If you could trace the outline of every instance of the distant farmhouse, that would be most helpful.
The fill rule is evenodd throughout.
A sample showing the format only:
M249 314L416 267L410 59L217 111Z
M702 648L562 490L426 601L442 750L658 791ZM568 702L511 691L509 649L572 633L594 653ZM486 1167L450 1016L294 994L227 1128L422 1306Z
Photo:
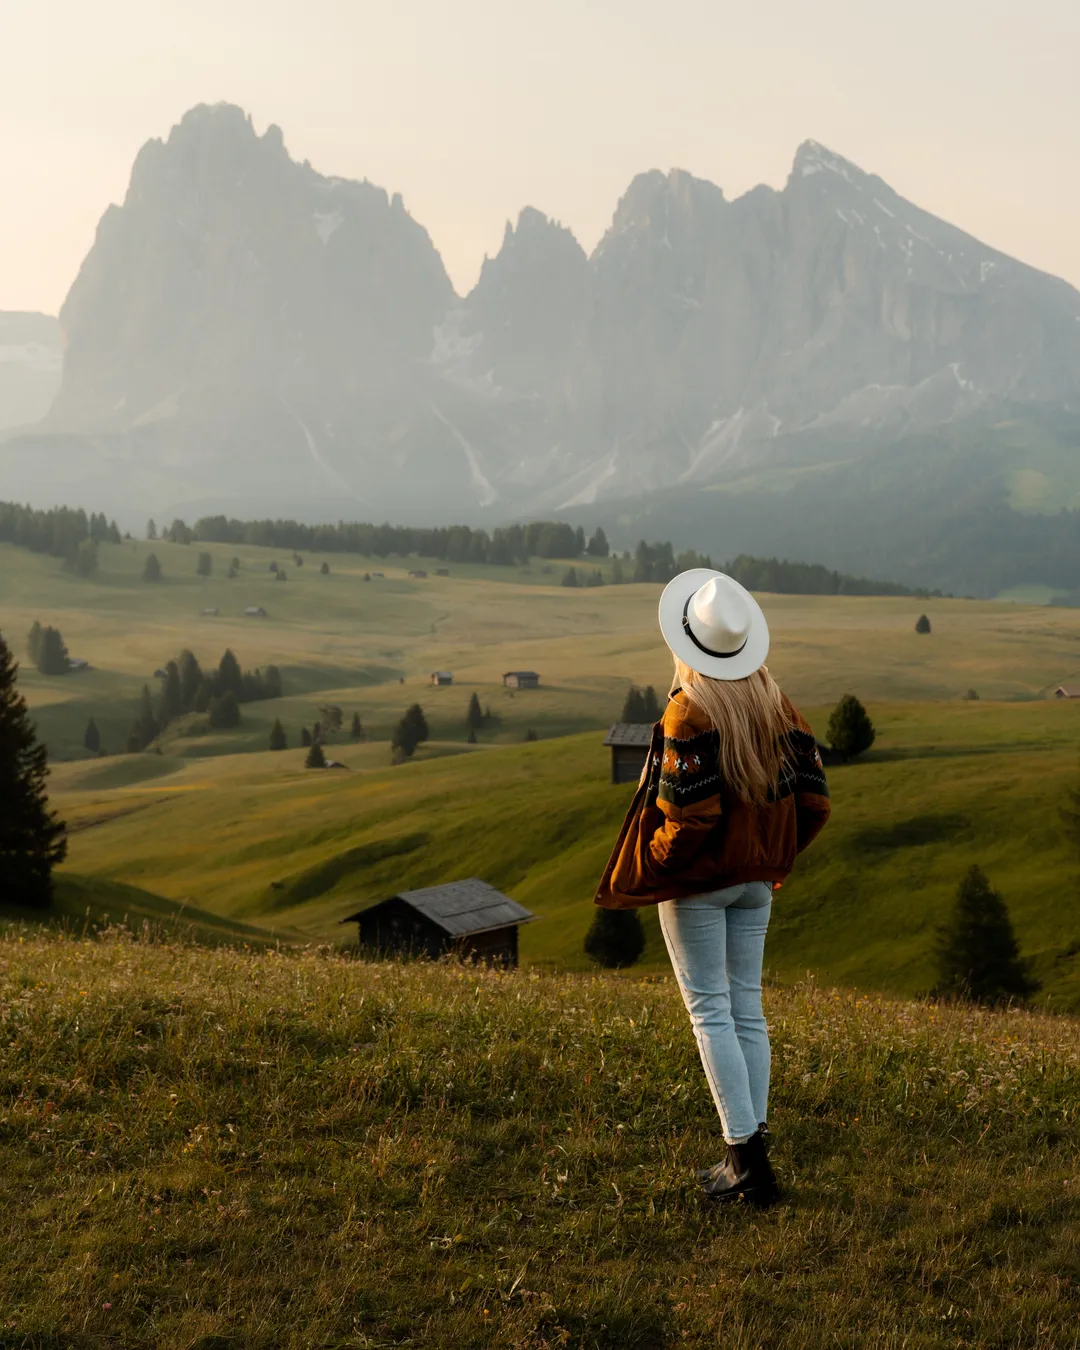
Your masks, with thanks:
M452 685L453 681L452 673L447 671L433 671L430 676L430 683L434 686L447 686Z
M424 569L413 569L408 572L408 576L411 578L418 579L426 578L428 574Z
M1054 691L1054 697L1070 699L1073 698L1080 698L1080 686L1070 686L1060 685Z
M440 567L436 569L436 576L450 576L450 569L447 567Z
M652 723L618 723L611 726L603 744L611 749L611 783L616 784L638 781L647 759L652 737L653 727Z
M91 669L89 661L82 658L75 658L69 657L67 660L68 669L73 672Z
M381 571L374 571L370 573L370 577L374 580L375 579L385 579L385 573Z
M244 609L245 616L250 617L254 617L267 618L267 612L263 606L250 606Z
M219 611L218 607L204 607L201 612L203 616L219 616Z
M375 951L437 958L448 953L514 967L518 962L518 926L537 917L479 878L472 878L433 887L402 892L339 921L343 923L357 922L359 946Z
M512 671L504 673L503 677L504 685L509 688L520 689L539 688L540 677L538 673L531 671Z

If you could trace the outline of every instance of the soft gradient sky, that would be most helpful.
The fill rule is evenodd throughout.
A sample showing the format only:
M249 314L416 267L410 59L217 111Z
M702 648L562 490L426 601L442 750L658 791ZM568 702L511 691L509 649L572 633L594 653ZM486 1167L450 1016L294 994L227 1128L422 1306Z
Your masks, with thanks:
M472 285L485 252L496 251L506 219L530 203L570 226L587 249L597 242L634 173L677 166L721 184L731 197L762 181L781 187L799 141L813 137L890 182L903 195L1007 252L1080 285L1080 2L1071 0L668 0L110 0L0 0L0 309L58 309L108 202L122 200L134 154L197 102L236 101L252 114L258 132L278 122L291 153L329 174L367 178L402 196L433 237L460 292Z

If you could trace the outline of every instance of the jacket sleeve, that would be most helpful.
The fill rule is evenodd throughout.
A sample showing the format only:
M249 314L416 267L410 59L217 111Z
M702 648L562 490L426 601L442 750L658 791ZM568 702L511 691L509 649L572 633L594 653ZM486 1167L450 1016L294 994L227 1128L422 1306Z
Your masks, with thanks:
M695 858L722 816L717 736L715 732L698 730L670 712L665 715L663 754L656 805L664 817L663 824L655 832L649 846L650 859L657 876L676 875Z
M803 852L820 832L829 819L831 808L830 794L816 739L802 718L790 735L794 758L793 766L795 777L794 791L797 829L796 852Z

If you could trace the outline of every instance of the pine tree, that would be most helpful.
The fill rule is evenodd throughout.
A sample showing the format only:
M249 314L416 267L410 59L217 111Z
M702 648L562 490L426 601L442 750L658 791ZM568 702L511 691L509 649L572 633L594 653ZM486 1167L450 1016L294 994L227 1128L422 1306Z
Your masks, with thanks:
M36 667L40 673L52 675L68 674L69 668L67 649L58 630L47 625L41 632L38 647L39 653Z
M159 729L153 710L149 687L144 684L140 699L140 708L128 739L127 747L128 753L137 753L147 748L158 734Z
M625 579L622 561L617 555L613 560L612 567L612 584L620 585L625 583Z
M163 575L161 565L154 552L147 555L144 565L142 575L143 580L149 582L157 582L161 580Z
M931 630L930 620L926 614L921 614L917 620L915 626L916 633L923 634L929 634Z
M654 688L650 685L645 688L642 700L643 721L654 723L661 717L661 711Z
M320 569L320 575L328 575L330 572L330 568L328 562L324 560L321 564Z
M466 722L468 727L475 730L481 728L484 722L484 716L480 704L477 693L473 692L470 697L468 706Z
M270 751L281 751L287 749L287 738L285 730L280 720L276 718L270 731L269 744Z
M35 620L29 632L27 642L27 649L28 657L36 668L40 659L43 628L39 621Z
M45 745L38 744L35 727L28 715L27 706L16 685L18 666L4 640L0 635L0 803L0 892L7 901L37 909L47 909L52 899L51 870L66 857L65 825L49 807L45 783L48 771Z
M227 690L211 699L208 710L210 727L217 729L230 729L236 727L241 719L239 706L235 695L232 690Z
M579 586L577 571L572 565L564 575L560 585L567 587L575 588Z
M639 723L645 720L642 713L642 702L641 693L636 686L631 685L627 693L619 721L626 723Z
M830 718L827 735L832 750L845 762L862 753L872 745L875 738L875 731L863 705L854 695L847 694L839 701Z
M243 692L243 676L238 662L231 649L226 649L221 658L214 681L214 690L219 696L230 691L239 702Z
M475 729L470 728L467 738L467 744L477 744L477 738Z
M200 680L192 705L194 712L203 713L207 712L214 695L214 684L210 677L203 675Z
M535 742L538 738L535 729L529 728L527 731L525 738L526 742Z
M158 537L155 521L151 518L148 522L146 530L146 539L150 541L156 541Z
M178 663L170 660L165 666L165 678L162 684L159 706L158 725L162 730L171 721L181 716L184 711L181 677Z
M211 554L206 551L201 551L198 556L196 574L200 576L211 576L213 568L213 559Z
M946 923L937 927L935 949L939 979L932 993L938 996L956 996L991 1005L1014 999L1022 1003L1042 987L1020 955L1006 904L1001 894L993 890L981 869L974 864L960 882L953 911Z
M588 542L587 549L588 554L595 557L607 557L609 553L609 545L604 530L598 526L595 532Z
M635 910L614 910L598 908L584 942L584 952L600 966L610 969L621 968L633 965L644 951L645 937L640 918Z
M84 748L95 754L99 753L101 748L101 743L100 734L93 717L91 717L88 722L84 735Z
M359 714L354 712L350 729L350 738L354 741L359 741L363 739L363 730Z
M301 727L301 747L308 747L313 744L311 732L305 727Z
M310 768L326 768L326 759L321 744L317 741L313 741L308 751L305 761L305 767Z
M203 675L198 661L190 650L185 649L181 653L177 662L180 684L181 706L184 711L192 711L195 707L196 696L203 681Z
M418 704L412 704L407 710L395 729L391 742L392 749L400 752L406 757L411 756L419 744L428 739L428 727L421 708Z

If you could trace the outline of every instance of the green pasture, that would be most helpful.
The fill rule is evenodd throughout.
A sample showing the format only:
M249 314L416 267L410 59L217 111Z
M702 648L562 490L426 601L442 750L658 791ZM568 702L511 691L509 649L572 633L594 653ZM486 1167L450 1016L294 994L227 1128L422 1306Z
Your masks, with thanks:
M387 767L384 744L340 748L345 770L306 771L301 750L195 759L151 755L57 766L54 799L73 827L67 869L80 876L113 879L277 933L342 944L353 937L338 921L359 907L400 890L478 874L541 916L521 931L522 962L562 968L587 968L581 944L594 910L590 900L633 788L612 786L601 734L591 732L512 747L424 746L411 764ZM811 970L839 983L911 994L930 987L932 933L967 866L977 861L1007 897L1023 950L1034 958L1051 1005L1080 1009L1080 859L1071 855L1056 812L1079 777L1075 703L872 704L879 740L863 760L830 769L834 819L776 896L767 957L773 979L792 980ZM664 970L667 964L652 909L646 909L648 945L640 970ZM116 784L97 777L128 765L147 769L147 777ZM814 725L823 729L827 710L808 707Z
M0 1307L4 1346L81 1350L297 1350L423 1346L435 1350L836 1350L1067 1350L1077 1344L1080 1197L1076 1196L1080 1057L1075 1018L885 1000L805 982L763 991L773 1044L768 1116L782 1202L766 1211L707 1203L692 1173L722 1156L721 1133L674 981L525 970L498 972L451 963L371 963L313 950L297 952L134 941L115 931L92 943L46 934L0 935L0 1114L5 1148L0 1211L6 1237Z
M242 727L208 737L205 720L169 733L164 749L181 757L262 750L274 716L280 716L294 744L328 701L359 715L371 740L386 740L408 702L421 701L436 740L464 743L466 699L474 689L494 716L480 741L506 743L602 727L617 717L629 681L667 688L671 665L656 628L657 584L575 590L557 585L566 563L534 564L530 571L481 565L452 567L449 578L435 577L433 560L327 555L330 575L319 574L320 555L308 555L299 569L286 551L209 545L215 572L207 579L194 575L199 547L131 541L102 547L100 575L84 580L62 572L57 560L0 544L0 627L21 655L33 621L59 627L72 655L90 661L92 670L49 678L24 665L21 681L54 761L81 758L85 722L93 715L109 752L123 749L144 682L155 688L154 672L186 646L209 666L230 646L246 669L274 663L284 671L285 699L245 707ZM797 703L830 704L849 690L867 701L957 700L973 687L984 700L1043 699L1061 682L1080 682L1080 611L1012 603L857 597L768 596L761 597L774 634L769 666ZM542 689L515 693L502 687L502 673L518 667L540 671ZM152 549L162 562L166 580L155 585L140 580L144 558ZM451 670L455 684L439 689L428 684L432 670ZM924 609L932 619L931 635L915 635L914 621ZM240 575L230 582L224 574L233 555L240 559ZM288 579L277 583L268 569L272 560L285 567ZM248 606L265 607L267 619L242 617ZM416 565L430 572L426 579L407 578ZM363 582L364 573L378 570L385 579Z

